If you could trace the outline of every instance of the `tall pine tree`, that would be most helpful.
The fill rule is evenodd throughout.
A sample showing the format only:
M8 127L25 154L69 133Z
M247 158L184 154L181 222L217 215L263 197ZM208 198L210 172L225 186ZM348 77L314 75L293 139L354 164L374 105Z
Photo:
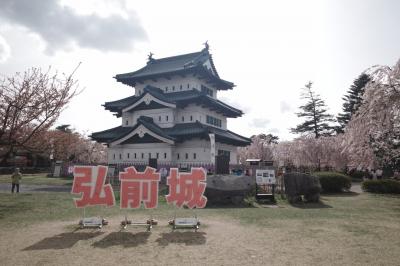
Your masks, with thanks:
M346 126L351 119L352 115L356 112L361 104L366 84L370 81L369 75L363 73L357 78L356 78L344 97L342 98L344 101L342 109L344 111L338 115L337 118L339 125L336 129L337 133L343 133Z
M303 111L295 114L299 117L305 118L304 122L291 129L291 133L310 133L314 134L315 138L319 138L321 136L328 136L333 134L334 127L330 125L330 122L334 122L333 116L327 113L326 105L319 95L315 93L312 89L312 81L305 85L304 91L302 94L302 98L307 100L306 104L299 108Z

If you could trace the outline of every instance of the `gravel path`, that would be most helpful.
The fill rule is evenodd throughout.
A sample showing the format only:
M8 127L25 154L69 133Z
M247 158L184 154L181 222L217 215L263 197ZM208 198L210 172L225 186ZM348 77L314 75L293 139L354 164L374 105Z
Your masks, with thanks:
M354 183L353 181L352 186L350 190L353 192L358 193L363 193L362 189L361 188L361 183Z

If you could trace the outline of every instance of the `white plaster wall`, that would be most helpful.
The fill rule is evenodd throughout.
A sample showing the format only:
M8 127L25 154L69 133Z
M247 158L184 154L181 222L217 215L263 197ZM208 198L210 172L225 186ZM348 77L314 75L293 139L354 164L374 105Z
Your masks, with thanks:
M127 112L123 114L127 117L130 117L126 119L129 121L129 126L133 126L137 123L137 119L141 116L145 116L153 118L154 123L164 128L165 127L171 127L175 125L174 121L175 109L171 108L163 108L159 109L141 110L140 110L132 112ZM168 117L168 122L167 119L167 115Z
M209 140L195 139L191 140L176 144L175 146L163 143L135 144L116 145L108 148L108 163L112 164L119 163L148 163L149 157L149 153L151 153L151 158L156 158L156 154L159 153L158 163L186 164L199 163L211 163L211 159L210 144ZM216 142L216 153L219 149L230 151L230 164L237 164L237 147L230 145ZM165 160L164 158L164 153L168 154ZM196 152L196 159L192 156ZM178 160L177 158L178 152L180 156ZM141 154L145 155L142 160ZM186 160L186 153L188 154L188 158ZM133 157L136 152L136 159ZM130 154L128 159L128 153Z
M179 109L176 111L177 123L189 123L197 121L207 125L212 126L214 126L206 123L206 116L208 115L212 116L221 120L221 128L226 130L227 126L227 121L226 117L221 114L218 113L194 104L191 104L189 105L183 109ZM190 116L192 116L194 121L190 121ZM184 122L182 122L182 115L184 118Z
M182 164L187 163L211 163L210 150L210 144L209 140L194 139L187 141L182 143L178 143L173 150L173 162ZM192 158L194 153L196 153L196 159ZM180 159L177 159L178 152L180 156ZM188 156L187 160L185 156L187 152Z
M185 77L179 76L172 76L170 80L169 80L165 78L157 78L157 81L151 80L146 80L143 84L141 83L137 83L135 87L135 95L137 96L143 93L143 89L148 85L149 85L160 88L161 89L166 93L176 92L180 91L191 90L194 88L200 91L201 87L201 81L197 78L190 75L189 75ZM180 88L181 86L182 84L182 89ZM168 87L168 91L167 89L166 87Z
M133 144L117 145L113 147L109 147L108 152L108 163L148 163L149 157L149 153L151 153L151 158L156 158L158 152L159 154L158 162L162 163L165 162L171 162L173 146L163 143L150 143L146 144ZM164 153L168 156L164 159ZM144 158L141 158L143 152ZM136 152L136 160L134 155ZM129 152L129 158L127 157ZM119 158L121 154L121 159Z
M124 112L122 115L122 126L133 126L137 123L137 119L141 116L145 116L152 117L155 124L156 124L163 128L171 127L179 123L192 123L197 121L210 126L214 126L206 123L206 116L208 115L212 116L221 120L221 129L227 129L227 121L226 117L218 113L194 104L191 104L183 109L164 108L158 109L144 110L140 110L132 112ZM166 120L166 116L168 116L168 121ZM184 121L182 121L182 116L184 117ZM190 116L192 116L192 121L190 120Z
M158 78L157 81L151 80L147 80L142 83L137 83L135 87L135 95L138 96L143 93L143 89L148 85L154 86L163 90L163 92L168 93L189 90L196 89L201 91L201 84L213 90L213 97L217 99L217 88L211 85L204 82L205 81L192 76L193 75L189 75L185 77L177 76L172 76L170 80L163 78ZM182 84L182 89L180 88Z

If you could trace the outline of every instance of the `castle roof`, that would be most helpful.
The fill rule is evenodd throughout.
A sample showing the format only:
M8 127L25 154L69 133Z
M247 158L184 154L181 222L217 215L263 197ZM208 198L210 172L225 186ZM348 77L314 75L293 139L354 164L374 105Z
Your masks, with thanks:
M150 144L156 139L172 144L194 138L209 139L209 134L214 133L217 142L225 143L237 146L246 146L252 143L250 139L239 135L230 131L205 125L199 122L189 123L181 123L169 128L162 128L155 124L152 118L143 116L141 116L137 121L136 125L132 127L124 127L120 126L103 131L92 133L91 138L99 142L110 144L113 143L134 143L139 141L144 144L147 139ZM139 133L137 128L143 128L142 132L144 132L140 138L136 137Z
M211 55L206 48L199 52L191 53L175 56L157 59L149 58L147 65L140 69L129 73L117 74L115 77L117 81L130 86L134 86L138 82L143 82L150 79L155 80L160 77L169 78L173 75L184 75L190 73L206 79L210 83L214 84L219 90L226 90L231 89L235 86L233 83L220 78L216 69ZM204 64L208 61L210 62L211 68L209 68Z
M242 116L243 112L216 99L209 96L205 93L195 89L183 91L167 93L165 93L160 89L149 85L144 88L143 94L139 96L132 96L115 101L107 102L104 105L105 109L115 113L119 117L121 116L123 111L137 110L162 108L167 107L174 107L183 108L190 104L195 104L205 106L228 117L237 117Z

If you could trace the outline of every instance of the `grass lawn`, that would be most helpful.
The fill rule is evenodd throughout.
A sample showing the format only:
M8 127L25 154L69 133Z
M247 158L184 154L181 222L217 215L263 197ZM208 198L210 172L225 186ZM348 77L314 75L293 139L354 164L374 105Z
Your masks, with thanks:
M21 184L36 185L72 185L72 178L53 177L49 177L45 176L48 174L44 173L43 173L41 174L23 175L21 182ZM11 175L0 175L0 183L11 183Z
M164 197L160 197L159 208L155 210L139 210L121 211L118 207L108 208L87 208L87 215L101 215L110 220L110 224L101 230L74 230L83 210L74 209L71 194L60 193L30 193L15 195L0 192L0 256L7 265L26 264L60 264L77 265L88 262L89 257L99 264L105 264L117 262L122 265L135 264L176 264L187 263L191 264L230 265L241 264L270 265L397 265L400 260L400 196L378 195L366 193L358 194L326 195L322 197L322 203L292 206L283 200L278 200L278 208L267 208L262 206L242 208L234 207L209 207L195 212L202 221L201 232L173 232L167 225L167 221L173 217L175 209L165 204ZM150 214L161 223L150 234L144 233L144 229L136 228L121 233L119 224L125 213L130 218L138 217L145 220ZM189 216L195 213L190 210L178 210L178 215ZM79 261L68 261L68 256L83 256ZM13 251L18 252L17 256L10 255ZM68 245L60 243L73 243Z

